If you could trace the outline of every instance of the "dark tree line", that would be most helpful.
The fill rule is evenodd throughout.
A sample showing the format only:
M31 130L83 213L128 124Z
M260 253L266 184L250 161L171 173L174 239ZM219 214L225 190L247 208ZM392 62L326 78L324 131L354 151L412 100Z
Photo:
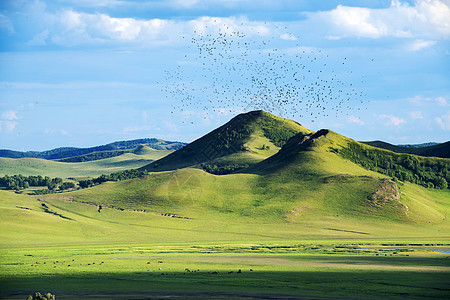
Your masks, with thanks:
M28 300L54 300L56 299L55 295L50 293L42 294L38 292L32 295L30 295L25 299Z
M77 156L61 159L58 161L63 162L68 162L72 163L83 162L99 160L118 156L131 151L125 150L116 150L114 151L109 151L95 152L79 156Z
M41 187L48 187L40 190L36 190L32 193L39 195L59 192L70 189L76 188L76 184L72 182L63 182L62 178L51 178L47 176L44 177L40 175L34 176L12 175L14 176L5 175L4 177L0 177L0 186L8 190L14 190L19 191L23 189L26 189L32 186ZM78 181L81 188L85 188L100 184L107 181L118 181L142 177L149 173L145 170L128 170L114 173L107 175L104 174L96 178Z
M367 169L381 173L402 181L406 181L421 185L430 188L445 189L449 187L448 183L450 179L450 160L446 159L418 157L413 155L390 153L383 150L373 149L368 149L357 143L349 143L348 147L339 150L331 149L339 154L343 157L356 163Z
M240 164L235 163L231 164L201 164L201 166L206 172L217 175L222 175L229 174L244 168L248 167L248 165L246 164Z
M62 179L57 177L55 178L51 178L47 176L43 177L40 175L34 176L12 175L14 176L5 175L4 177L0 177L0 186L8 190L19 190L28 188L31 186L47 186L49 190L53 190L62 184Z
M80 180L78 185L82 188L86 188L100 184L104 182L111 181L118 181L136 178L142 177L146 175L148 175L148 171L144 170L127 170L119 172L113 173L112 173L108 175L103 174L100 176L96 178L84 180Z

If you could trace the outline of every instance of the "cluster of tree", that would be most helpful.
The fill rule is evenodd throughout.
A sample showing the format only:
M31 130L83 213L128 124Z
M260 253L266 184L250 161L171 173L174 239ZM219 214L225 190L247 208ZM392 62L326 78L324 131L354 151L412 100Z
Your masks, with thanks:
M127 170L119 172L113 173L112 173L108 175L103 174L100 176L96 178L84 180L80 180L78 185L82 188L86 188L103 183L103 182L112 181L118 181L136 178L142 177L146 175L148 175L148 171L144 170Z
M298 133L296 131L289 128L283 128L283 130L278 129L280 128L269 126L265 126L267 127L263 127L264 135L276 146L281 147L292 137Z
M222 129L224 130L217 133L217 139L218 143L216 145L216 149L220 151L223 150L233 149L233 147L240 147L242 139L246 137L250 134L250 129L245 126L234 126L237 124L231 124ZM239 146L236 145L239 144Z
M45 189L34 190L32 193L28 193L31 195L43 195L56 193L56 190L50 190L47 188Z
M62 184L62 178L51 178L47 176L43 177L40 175L34 176L12 175L14 176L5 175L4 177L0 177L0 187L3 187L8 190L19 190L28 188L31 186L47 186L51 190L55 189Z
M47 189L34 190L32 194L36 195L40 195L54 193L58 192L58 190L52 184L52 187L48 187ZM60 184L59 188L59 192L75 188L77 186L72 182L64 182Z
M339 150L333 149L343 157L356 163L367 169L381 173L402 181L406 181L421 185L430 188L445 189L449 187L448 183L450 179L450 161L445 159L418 157L413 155L390 153L383 150L373 149L368 149L357 143L349 143L348 147Z
M42 294L38 292L33 295L29 295L27 298L27 300L54 300L56 299L55 295L54 295L50 293Z
M248 167L248 165L246 164L240 164L235 163L231 164L201 164L201 166L206 172L217 175L222 175L229 174L244 168Z

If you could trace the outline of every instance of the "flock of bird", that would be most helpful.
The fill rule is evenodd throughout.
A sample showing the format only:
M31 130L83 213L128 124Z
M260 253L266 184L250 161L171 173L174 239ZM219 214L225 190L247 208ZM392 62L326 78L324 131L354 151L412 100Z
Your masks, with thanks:
M195 32L189 42L194 51L188 51L184 59L184 63L180 64L173 70L166 70L163 89L172 104L172 114L201 110L205 119L213 112L225 112L247 111L261 109L283 117L298 118L312 122L321 117L348 115L352 109L360 110L366 95L352 84L357 80L364 83L364 78L356 78L349 66L347 57L343 57L338 61L322 51L300 46L297 40L294 47L280 49L274 46L279 40L275 37L267 39L251 37L224 24L210 34Z

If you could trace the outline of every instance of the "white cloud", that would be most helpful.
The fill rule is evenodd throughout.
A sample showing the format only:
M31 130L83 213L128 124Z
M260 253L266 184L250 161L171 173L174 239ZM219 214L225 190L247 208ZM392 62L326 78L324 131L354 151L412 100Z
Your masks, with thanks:
M13 131L15 131L14 130L18 124L18 122L14 121L0 121L0 132L3 132L3 127L5 130L5 132L9 133Z
M190 8L196 5L201 1L197 0L171 0L172 7L173 6L179 8Z
M350 116L347 120L347 122L352 123L358 124L360 125L364 125L364 122L360 119L359 118L354 116Z
M436 41L417 40L408 45L407 49L411 51L417 51L431 47L435 45L436 43Z
M7 120L10 121L19 119L18 115L17 117L18 111L10 110L9 110L2 113L1 117L3 120Z
M5 122L4 123L6 127L6 131L9 132L13 132L16 127L18 123L19 122L11 121L7 122L9 121Z
M153 128L150 126L145 125L143 126L132 126L126 127L122 130L125 134L126 133L138 132L151 130Z
M445 38L450 38L450 2L447 0L416 0L413 5L397 0L393 0L388 8L378 9L373 9L362 7L353 7L338 5L337 9L316 13L308 13L311 19L329 24L330 32L329 37L335 39L345 37L359 37L370 38L393 37L414 37L434 39ZM430 42L427 43L423 42L416 44L416 47L430 46Z
M166 129L169 131L174 132L178 132L178 128L177 128L176 124L172 123L173 122L163 121L165 128Z
M299 39L294 35L289 33L285 33L281 35L280 38L284 40L290 40L295 41Z
M62 1L70 3L70 4L85 7L107 7L122 6L127 4L127 1L115 0L62 0Z
M448 111L447 114L444 115L440 117L435 118L435 120L441 128L443 130L450 131L450 111Z
M70 136L70 133L65 130L60 130L60 134L64 136Z
M147 111L143 111L141 114L141 118L142 122L146 123L148 122L149 118Z
M49 36L49 31L50 30L46 29L45 30L35 35L34 36L31 40L26 43L29 45L34 46L45 45L47 44L47 40Z
M148 84L113 81L108 82L108 81L101 82L95 81L69 81L71 82L53 83L29 82L0 82L0 87L6 87L10 89L93 89L100 88L104 89L119 88L132 88L136 89L141 88L148 88L156 85L152 84L153 83Z
M240 32L248 36L264 36L270 33L271 29L262 22L250 21L244 17L228 17L222 18L205 16L190 20L158 19L116 18L106 14L81 12L71 9L60 10L54 13L49 13L44 10L34 13L40 16L39 22L44 22L43 27L28 41L27 45L44 45L50 43L68 47L93 44L106 45L113 43L135 43L141 46L152 46L170 43L180 43L184 37L188 37L220 32L225 33Z
M301 54L306 54L310 55L312 54L319 53L321 50L318 48L302 46L295 46L297 47L292 47L284 49L285 50L279 51L290 55Z
M416 106L423 106L436 105L442 107L444 107L448 105L446 98L441 96L435 98L429 97L416 96L412 98L408 98L408 99L410 103Z
M397 127L401 125L401 124L405 124L406 122L405 120L395 116L391 115L382 114L382 115L377 116L381 119L386 121L384 125L387 126L393 126Z
M446 106L447 104L447 100L443 97L438 97L435 99L438 106Z
M410 114L411 118L415 120L424 119L423 114L421 111L412 111L408 114Z
M9 34L13 34L14 32L14 26L10 19L9 18L2 14L0 14L0 29L6 30L5 31Z

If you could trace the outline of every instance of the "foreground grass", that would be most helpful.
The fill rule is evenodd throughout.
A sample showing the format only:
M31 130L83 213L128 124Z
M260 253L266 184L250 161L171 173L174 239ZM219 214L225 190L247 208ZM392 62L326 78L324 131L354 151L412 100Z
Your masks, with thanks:
M274 244L268 243L246 244L236 242L229 244L182 244L164 245L142 244L133 245L113 244L86 245L82 246L59 245L35 247L1 248L0 282L2 295L9 299L18 299L35 291L51 291L60 299L70 299L79 295L95 296L106 299L119 295L161 296L178 295L206 298L216 295L226 296L303 297L339 298L360 298L363 293L365 298L446 298L449 294L448 282L450 267L448 256L430 251L431 246L419 249L407 248L403 252L373 244L368 250L362 245L304 244Z

